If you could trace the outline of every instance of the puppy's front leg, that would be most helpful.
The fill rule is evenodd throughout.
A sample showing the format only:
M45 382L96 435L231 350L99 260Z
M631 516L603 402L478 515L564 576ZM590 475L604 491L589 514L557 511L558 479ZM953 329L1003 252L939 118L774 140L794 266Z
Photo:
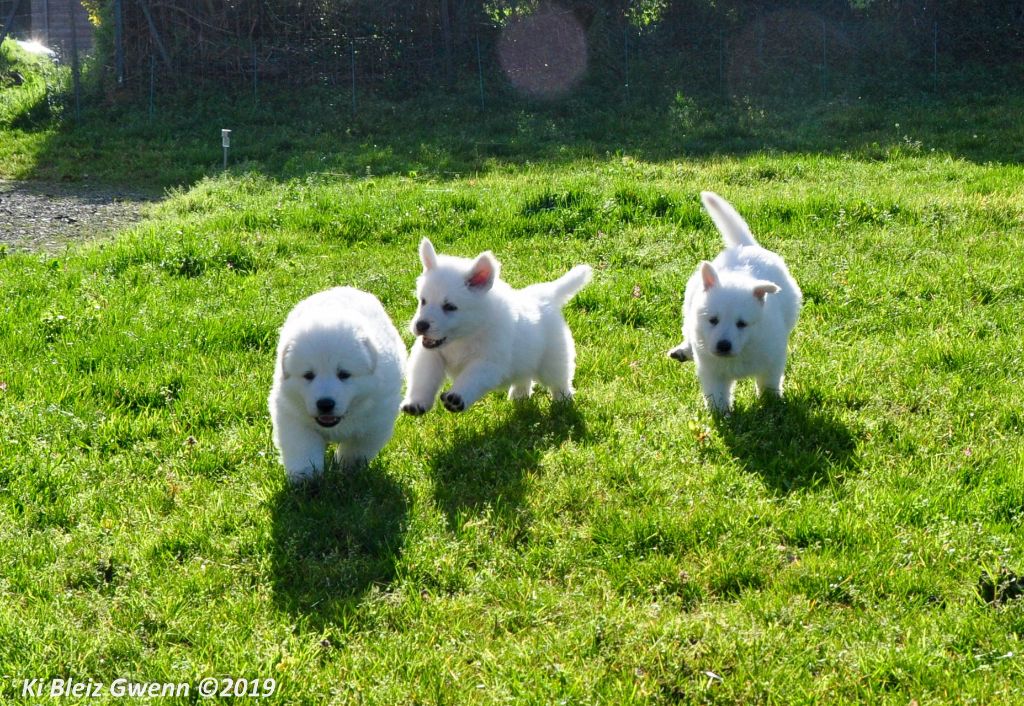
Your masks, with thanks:
M719 414L729 414L732 408L733 400L733 390L736 381L706 374L699 374L699 379L708 408Z
M441 395L440 399L446 408L452 412L461 412L470 406L482 396L502 383L502 376L500 370L493 363L486 361L477 361L470 365L460 373L449 390Z
M682 363L693 360L693 356L692 349L689 342L684 340L680 345L668 352L669 357Z
M301 482L321 475L324 469L324 455L326 448L326 444L323 438L317 433L301 425L283 422L280 431L280 440L281 459L285 469L288 480L293 483Z
M755 377L755 384L758 395L762 397L774 397L781 398L783 395L783 384L784 376L783 371L774 370L762 374Z
M374 459L392 436L393 425L384 424L381 428L374 429L359 436L344 440L338 447L335 456L336 463L345 468L352 468L367 464Z
M424 414L432 407L445 377L445 364L439 353L428 350L423 347L421 341L417 340L413 347L410 357L407 393L401 404L401 411L416 416Z

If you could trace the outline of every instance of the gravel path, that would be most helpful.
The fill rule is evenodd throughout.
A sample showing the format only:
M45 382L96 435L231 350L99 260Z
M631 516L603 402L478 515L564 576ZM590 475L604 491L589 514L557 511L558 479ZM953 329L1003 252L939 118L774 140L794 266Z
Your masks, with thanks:
M140 219L143 206L160 198L154 194L112 187L73 186L60 184L0 181L0 247L22 251L57 250L72 242L99 235L108 234Z

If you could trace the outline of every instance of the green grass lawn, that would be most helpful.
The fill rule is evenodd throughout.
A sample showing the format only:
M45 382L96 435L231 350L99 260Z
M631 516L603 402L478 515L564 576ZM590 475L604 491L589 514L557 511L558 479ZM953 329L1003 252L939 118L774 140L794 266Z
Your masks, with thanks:
M1019 167L975 163L925 149L876 159L795 154L646 161L619 156L553 165L499 167L464 178L270 178L232 173L175 193L132 231L58 255L8 255L0 260L0 659L7 700L20 693L21 678L197 682L201 676L273 677L279 703L894 703L1019 703L1024 697L1024 604L987 605L977 597L979 574L1024 565L1022 447L1022 177ZM445 252L469 256L490 247L514 286L554 277L580 261L595 266L595 280L566 309L578 346L577 404L560 410L545 393L519 406L494 393L460 416L437 408L423 418L400 418L395 437L371 467L352 476L333 472L318 489L290 490L274 455L266 406L278 326L295 302L317 290L344 283L374 292L403 330L415 307L416 243L426 234ZM679 338L681 290L696 263L717 253L720 241L696 196L707 187L723 193L745 214L763 244L783 254L806 294L805 309L792 341L786 402L761 406L748 382L740 387L735 415L719 421L704 411L693 370L664 357Z
M664 110L587 113L579 103L468 118L459 102L367 107L354 121L313 95L293 113L213 102L153 118L116 104L89 108L79 129L42 115L38 82L0 99L0 176L178 187L131 230L54 254L0 254L0 703L21 701L23 678L189 683L193 694L160 703L197 703L197 682L207 676L275 680L274 703L463 704L530 703L1023 703L1024 602L988 604L979 598L979 576L1024 568L1024 338L1022 334L1024 216L1020 98L918 97L877 104L845 99L788 111L706 110L682 99ZM491 248L513 286L556 277L578 262L591 263L596 277L565 309L578 349L575 406L553 406L545 392L520 405L494 393L459 416L437 407L423 418L401 417L393 441L369 468L302 489L288 488L271 442L267 408L278 328L295 302L318 290L345 283L376 293L403 332L415 308L416 246L425 235L443 252L466 256ZM664 355L679 340L682 290L695 265L719 252L720 238L699 204L701 189L721 192L747 217L762 244L784 255L806 298L791 345L785 402L761 404L742 382L733 416L718 420L704 410L694 371ZM233 170L219 176L219 127L234 127ZM127 703L109 695L88 703Z

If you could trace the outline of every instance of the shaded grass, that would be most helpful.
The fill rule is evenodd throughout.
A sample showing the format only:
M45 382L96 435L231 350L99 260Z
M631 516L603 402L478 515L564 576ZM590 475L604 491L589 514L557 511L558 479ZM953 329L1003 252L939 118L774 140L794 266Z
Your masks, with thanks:
M484 110L478 107L476 83L448 93L433 92L395 102L372 94L361 97L358 112L352 115L348 93L335 87L270 88L254 100L250 93L219 90L160 91L150 111L149 98L86 84L84 104L76 121L63 108L62 82L43 78L50 70L34 72L33 84L54 84L49 91L25 90L0 118L0 178L128 184L138 188L189 187L221 171L220 128L233 129L229 163L235 173L258 172L284 182L302 178L389 176L448 180L541 163L570 165L578 161L630 156L644 163L671 163L681 159L731 155L818 152L881 161L939 153L978 163L1019 163L1023 156L1016 117L1022 108L1019 92L1009 91L1020 74L1008 66L998 79L980 69L965 69L938 93L896 88L868 99L849 86L836 95L799 101L765 90L755 94L707 92L683 93L682 77L658 76L643 97L629 102L599 86L584 87L559 102L535 103L497 85ZM785 181L793 176L776 165L738 172L731 178L757 184ZM569 184L563 193L537 193L526 209L539 209L583 194ZM572 213L595 206L583 200Z
M1024 282L1015 258L1020 242L1019 169L922 151L878 156L759 155L656 162L621 156L494 169L466 178L224 175L176 192L141 224L117 237L56 255L0 257L0 536L0 662L10 675L195 682L204 675L275 677L281 702L629 703L1014 702L1021 699L1021 601L994 608L975 596L979 574L1024 563L1019 309ZM513 286L554 277L583 260L595 266L595 281L565 308L578 344L577 403L555 406L544 393L520 406L495 393L458 417L436 409L422 419L403 418L380 459L354 477L335 473L315 488L287 489L272 447L266 406L278 326L298 299L331 285L350 284L375 292L398 323L414 313L415 244L425 234L444 252L466 255L492 248ZM717 421L703 410L693 371L664 357L678 338L681 291L691 269L721 246L696 197L705 187L720 191L746 214L761 242L785 256L808 298L792 344L786 402L762 406L744 383L733 418Z

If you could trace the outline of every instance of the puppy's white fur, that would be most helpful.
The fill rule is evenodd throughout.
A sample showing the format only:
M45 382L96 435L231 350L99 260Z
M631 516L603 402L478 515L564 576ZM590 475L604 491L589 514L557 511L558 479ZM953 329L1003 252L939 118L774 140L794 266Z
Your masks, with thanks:
M591 280L592 270L588 265L578 265L560 279L515 290L499 278L500 265L489 250L472 259L437 254L429 239L422 240L419 251L423 271L417 282L418 308L409 328L417 338L410 355L409 386L401 410L417 416L431 409L446 375L454 381L440 399L449 412L463 411L491 390L508 387L511 400L530 397L534 380L549 388L555 400L571 399L574 393L572 384L575 365L575 344L561 311L566 302Z
M734 383L740 378L753 377L759 394L782 395L788 338L797 321L803 295L780 256L761 247L754 238L747 223L727 201L712 192L701 192L703 204L723 237L725 248L710 264L704 260L688 281L683 304L683 342L668 354L681 362L693 359L707 405L716 412L728 412L732 408Z
M273 386L268 401L273 427L273 438L290 481L297 482L323 473L326 443L338 443L335 459L344 466L371 461L391 437L401 401L406 352L403 340L378 300L371 294L349 287L337 287L314 295L300 302L288 316L280 332Z

